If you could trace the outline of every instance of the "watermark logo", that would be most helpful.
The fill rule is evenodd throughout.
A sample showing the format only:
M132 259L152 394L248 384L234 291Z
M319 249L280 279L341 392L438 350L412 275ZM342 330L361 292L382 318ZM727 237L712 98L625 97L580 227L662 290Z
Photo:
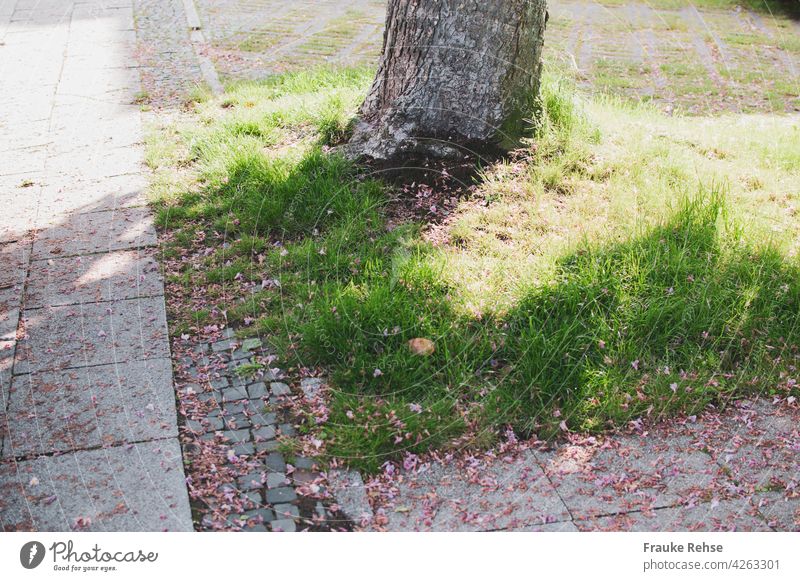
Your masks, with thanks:
M33 569L40 565L44 558L46 550L43 544L37 541L31 541L24 544L20 551L20 561L23 567L27 569Z

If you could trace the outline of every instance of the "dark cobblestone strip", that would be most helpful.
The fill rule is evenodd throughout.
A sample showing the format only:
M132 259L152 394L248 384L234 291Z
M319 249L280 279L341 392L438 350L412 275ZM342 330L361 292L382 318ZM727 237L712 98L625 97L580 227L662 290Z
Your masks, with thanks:
M239 341L232 330L227 329L222 337L211 343L198 344L188 349L176 340L176 374L179 398L180 431L196 528L203 530L229 529L248 531L351 530L352 524L326 496L316 459L294 455L291 441L297 434L297 418L292 417L290 401L294 393L282 371L268 366L275 358L256 337ZM315 385L314 380L304 380L304 388Z

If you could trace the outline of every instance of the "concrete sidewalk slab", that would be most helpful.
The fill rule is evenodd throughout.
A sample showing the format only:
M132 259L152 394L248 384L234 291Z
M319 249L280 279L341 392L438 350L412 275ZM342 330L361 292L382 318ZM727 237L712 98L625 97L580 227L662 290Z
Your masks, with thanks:
M163 286L158 264L151 253L135 250L37 261L31 263L26 300L26 306L33 309L42 307L81 304L163 295Z
M635 512L574 522L580 531L671 532L688 531L727 532L738 531L765 532L771 530L750 504L744 500L700 504L693 507L675 507L642 512Z
M0 527L6 531L192 531L188 496L183 480L181 452L177 439L171 438L108 448L73 452L58 456L46 456L31 460L0 463Z
M588 518L601 515L672 506L691 498L698 498L711 493L723 474L719 467L709 455L692 449L690 439L685 437L663 439L622 436L613 440L611 446L599 448L571 446L560 447L556 452L536 453L550 479L575 519Z
M428 471L418 474L408 474L400 485L392 506L385 511L388 521L386 528L393 531L480 531L510 529L528 526L539 526L555 521L570 521L569 512L531 453L524 453L510 461L498 460L490 465L468 469L454 465L433 464Z
M21 373L108 364L130 361L170 357L163 296L110 302L26 310L23 316L26 336L20 343L17 352L17 365L21 368L14 373Z
M167 359L152 360L16 376L9 390L7 418L7 432L3 453L3 458L20 457L113 445L130 442L177 437L175 401L171 381L171 362Z
M112 251L132 249L155 245L157 240L149 210L145 208L124 208L115 211L74 214L65 219L63 218L54 225L47 227L37 235L33 249L34 260Z

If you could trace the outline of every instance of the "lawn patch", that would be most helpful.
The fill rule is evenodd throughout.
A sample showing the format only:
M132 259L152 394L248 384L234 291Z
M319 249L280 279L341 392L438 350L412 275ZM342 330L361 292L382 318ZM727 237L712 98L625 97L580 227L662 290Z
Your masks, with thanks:
M303 426L334 455L359 468L375 472L386 461L432 449L488 445L511 427L519 433L552 436L565 430L593 432L678 412L693 413L749 392L774 392L797 363L799 290L796 194L799 132L783 119L754 116L731 118L668 118L645 106L630 107L609 96L586 101L567 82L547 74L537 116L536 134L528 146L482 172L479 181L435 224L387 221L386 206L403 199L395 189L330 151L329 145L344 136L370 79L365 71L320 69L232 87L226 95L198 104L187 123L163 131L174 147L152 139L148 162L158 173L181 167L191 178L157 184L160 227L168 240L169 292L203 294L187 308L170 309L172 326L186 332L217 323L251 328L276 350L285 368L314 368L331 378L326 421ZM433 351L422 355L408 347L414 338L432 341Z

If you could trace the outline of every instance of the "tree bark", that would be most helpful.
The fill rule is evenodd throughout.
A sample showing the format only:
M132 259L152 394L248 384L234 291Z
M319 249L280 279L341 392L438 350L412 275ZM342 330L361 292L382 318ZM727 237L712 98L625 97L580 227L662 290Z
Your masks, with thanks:
M534 101L538 92L544 31L547 18L546 0L389 0L381 60L376 77L359 113L353 136L345 149L350 155L381 161L417 159L457 159L515 148L529 129Z

